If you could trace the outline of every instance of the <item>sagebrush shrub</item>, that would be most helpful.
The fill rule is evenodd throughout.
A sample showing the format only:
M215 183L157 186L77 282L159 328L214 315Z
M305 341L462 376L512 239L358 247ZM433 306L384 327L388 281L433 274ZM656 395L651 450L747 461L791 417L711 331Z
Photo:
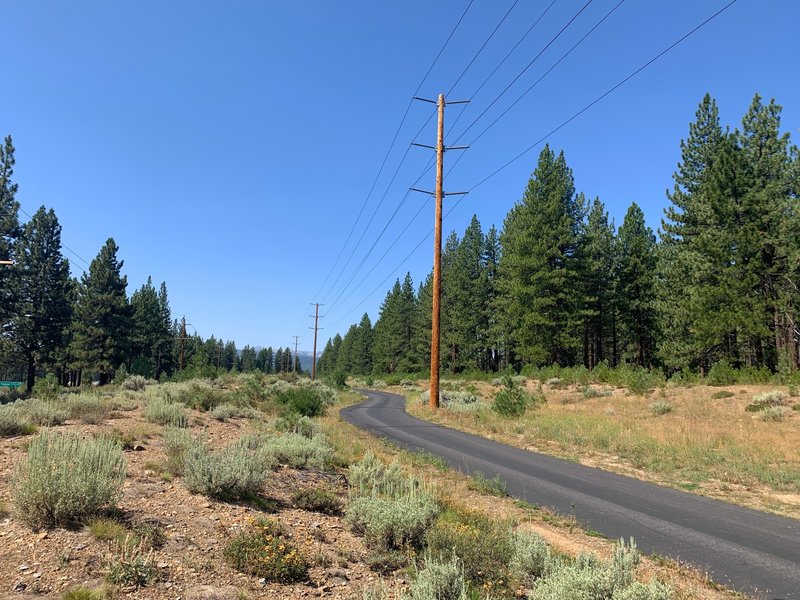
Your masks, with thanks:
M426 532L439 514L439 506L433 499L422 493L414 493L395 498L369 497L360 497L351 501L346 513L346 520L356 534L363 534L369 546L386 550L399 550L409 548L419 548Z
M146 378L140 375L130 375L122 382L121 387L123 390L134 391L140 391L145 389L146 383Z
M186 415L182 404L162 398L157 398L150 401L143 411L143 415L147 420L161 425L184 428L188 426L188 419Z
M60 425L67 421L69 414L66 405L59 401L44 400L36 398L32 398L28 400L15 402L15 406L25 414L28 420L35 424L48 427Z
M509 569L512 575L520 582L529 587L537 580L544 575L552 559L552 552L543 537L536 533L517 531L512 538L512 546L511 557L509 561Z
M503 497L508 496L507 485L499 474L489 478L480 471L477 471L470 476L470 480L468 484L468 488L479 492L496 496Z
M295 413L290 413L275 420L273 426L277 431L284 432L295 433L303 436L307 438L312 438L321 433L321 429L318 423L308 417L302 416Z
M165 469L173 475L182 475L184 470L185 460L188 453L192 448L205 444L204 439L193 436L188 430L180 428L167 426L164 430L163 437L163 443L166 455L166 460Z
M409 479L404 473L399 464L395 462L389 465L377 459L372 452L368 450L360 462L354 464L349 467L347 478L349 486L355 495L394 495L398 493L403 494L407 492L409 487L413 488L417 487L418 482L413 481L409 486Z
M34 432L36 428L35 426L22 411L18 409L16 404L12 404L0 405L0 437L10 437L22 435L27 435Z
M425 560L425 565L423 569L417 571L416 575L410 585L409 590L411 600L468 600L468 586L465 580L462 564L457 555L452 555L449 559L435 558L428 556Z
M250 407L242 407L229 403L225 403L215 406L210 413L214 419L224 422L232 418L252 418L255 416L255 412Z
M672 404L665 400L658 400L650 403L650 409L653 415L657 416L666 414L672 411Z
M756 412L764 410L771 407L779 407L784 405L785 394L782 391L775 390L766 392L753 396L751 403L746 406L745 410L748 412Z
M95 395L85 394L78 394L69 398L66 404L69 414L72 419L77 419L88 424L96 424L101 422L108 417L112 409L110 403L102 399Z
M307 578L308 568L307 561L287 536L278 523L265 519L260 519L230 540L223 553L226 562L235 569L246 574L263 578L270 582L289 583Z
M434 558L446 559L455 554L461 559L463 575L472 582L481 585L486 584L495 588L508 581L508 565L512 555L512 546L509 529L506 523L496 521L482 514L469 512L470 513L445 513L428 531L425 536L425 541L428 551Z
M217 451L213 451L204 443L189 445L184 458L183 473L183 481L189 491L220 499L246 498L258 494L267 476L267 469L258 451L252 448L246 443L236 441Z
M262 451L266 460L296 468L309 467L327 468L332 464L334 457L334 450L327 442L324 436L320 434L310 438L294 433L285 433L279 436L270 437L264 442Z
M111 439L104 437L85 440L73 433L59 434L45 431L33 439L28 448L28 455L16 467L12 481L14 501L21 519L35 528L74 524L114 505L121 493L126 473L126 465L120 445Z
M760 420L767 422L772 422L783 421L790 412L792 410L785 406L768 406L760 411L758 417L759 415Z
M341 514L342 506L341 500L332 492L325 489L312 487L298 490L292 494L292 502L295 506L304 510L318 512L331 515Z

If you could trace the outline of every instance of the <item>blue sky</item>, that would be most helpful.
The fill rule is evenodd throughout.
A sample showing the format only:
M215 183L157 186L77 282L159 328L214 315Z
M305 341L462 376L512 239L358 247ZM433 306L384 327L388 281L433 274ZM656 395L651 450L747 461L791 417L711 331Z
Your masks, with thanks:
M293 335L302 335L301 349L311 350L310 301L324 302L320 344L368 311L372 319L394 278L410 271L416 284L430 271L430 237L406 262L400 262L431 232L433 201L416 193L403 198L431 157L428 150L413 147L401 164L407 146L434 110L430 104L414 103L372 194L367 196L411 96L468 4L468 0L382 2L370 1L137 2L0 0L5 44L0 97L0 135L12 134L17 151L18 200L30 215L43 204L56 210L75 275L96 255L108 236L118 242L131 293L148 278L167 282L174 314L186 316L196 332L254 345L293 346ZM718 101L723 123L737 126L755 91L784 105L783 125L797 144L800 113L796 36L800 5L796 0L739 0L730 9L550 138L551 147L564 150L579 190L602 199L618 225L631 201L641 204L651 227L658 228L679 150L700 99L708 90ZM467 190L725 5L728 0L626 0L571 54L468 150L445 179L446 190ZM451 144L587 2L583 0L557 0L518 48L476 94L478 87L553 0L520 0L449 96L472 104L448 107L445 122ZM466 196L446 199L445 229L463 232L474 212L485 227L500 226L507 211L521 197L541 145ZM430 98L449 90L514 0L475 0L418 93ZM458 143L468 143L619 2L594 0ZM365 209L335 271L322 286L363 204ZM331 286L362 232L363 239L333 290ZM417 141L434 144L435 125L430 121ZM417 187L433 188L433 173L429 170ZM446 169L459 158L453 151L446 155ZM388 222L385 235L366 253ZM364 257L363 268L344 286Z

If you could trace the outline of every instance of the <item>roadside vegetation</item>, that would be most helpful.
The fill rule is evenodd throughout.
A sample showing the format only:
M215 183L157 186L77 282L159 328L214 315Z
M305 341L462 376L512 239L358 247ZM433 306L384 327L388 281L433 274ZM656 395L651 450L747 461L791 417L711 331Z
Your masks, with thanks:
M235 581L236 598L254 597L265 592L276 597L301 598L311 584L325 589L333 580L346 598L462 598L565 597L589 586L603 591L599 598L667 598L722 597L694 573L677 566L640 557L633 542L608 541L586 535L578 524L530 506L515 505L506 495L503 480L454 473L434 457L399 450L340 421L338 407L361 399L358 395L301 379L293 382L275 377L243 374L213 380L122 386L15 402L3 408L15 418L26 419L34 412L25 406L34 400L64 411L64 417L17 430L0 441L15 468L11 479L0 486L10 530L23 548L35 548L34 569L0 575L0 585L22 586L47 598L107 599L142 588L148 598L167 599L180 590L191 592L201 584L222 594L221 581ZM464 405L485 404L480 394L466 391L455 401ZM0 549L3 564L15 564L16 543ZM237 407L224 421L214 413L219 406ZM220 528L203 525L210 517Z

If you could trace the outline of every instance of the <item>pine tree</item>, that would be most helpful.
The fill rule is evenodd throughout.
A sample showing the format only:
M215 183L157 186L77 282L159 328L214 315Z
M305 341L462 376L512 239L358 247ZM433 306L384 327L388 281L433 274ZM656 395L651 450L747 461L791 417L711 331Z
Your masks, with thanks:
M228 371L234 373L239 371L239 356L235 341L228 341L225 345L222 353L223 357L223 368Z
M500 280L500 296L505 297L500 317L509 336L513 351L520 359L533 364L557 363L563 365L575 364L581 341L580 297L575 291L580 289L576 257L579 231L583 210L575 195L572 172L567 165L562 152L557 156L546 146L521 201L507 215L501 236L502 254L499 266Z
M707 93L698 107L695 121L689 125L689 137L681 142L681 162L673 176L675 182L673 191L667 195L672 205L667 207L662 224L661 243L659 249L658 301L659 327L663 334L660 350L660 358L671 369L692 367L699 364L704 353L701 342L696 339L693 320L696 291L702 286L704 262L694 240L703 232L704 222L710 212L700 191L718 154L725 135L720 125L717 104Z
M284 371L284 364L283 349L279 347L275 353L275 360L273 372L276 373L280 373Z
M485 343L483 349L484 357L480 368L489 371L496 371L500 368L503 361L504 349L504 343L501 329L498 323L498 317L495 311L498 299L498 283L497 276L499 263L501 255L501 249L498 232L493 225L486 234L484 242L484 265L486 280L486 289L481 310L485 316L483 322L484 330L482 334Z
M257 356L256 350L247 344L242 350L241 355L241 370L244 372L251 372L256 370Z
M89 271L82 276L78 294L77 310L73 343L74 352L81 367L99 375L101 384L108 382L116 369L126 361L129 350L129 337L131 326L131 312L126 295L127 277L122 275L121 271L124 261L117 261L118 247L112 238L109 238L89 267Z
M410 274L407 273L402 284L397 280L381 306L380 314L374 328L373 349L373 370L377 373L393 373L399 371L408 371L415 362L412 352L412 341L413 321L416 309L416 299ZM345 340L340 350L340 364Z
M147 282L138 290L133 293L130 300L132 313L131 350L131 363L129 367L129 372L151 378L157 377L156 371L159 366L159 358L158 351L164 337L162 307L157 293L152 283L152 279L149 276Z
M356 329L351 350L351 373L363 375L368 374L372 372L372 350L373 332L371 322L368 314L364 313L360 322Z
M0 148L0 260L14 260L14 244L20 234L18 216L19 204L15 199L15 195L18 189L18 185L12 182L13 168L15 164L15 149L13 145L11 136L7 136ZM10 285L13 279L12 269L7 265L0 265L0 326L5 325L11 318L14 302L12 291L14 286Z
M34 384L37 364L48 362L53 365L56 356L56 351L63 346L65 330L71 319L70 291L71 287L68 261L61 255L61 229L54 211L41 207L24 227L18 243L14 272L15 296L14 316L11 325L11 333L17 349L25 361L27 373L27 391L31 390Z
M583 364L591 370L603 360L616 365L616 314L615 297L617 282L617 267L615 258L615 235L613 223L609 222L608 214L602 202L597 197L591 204L581 239L580 248L580 271L582 282L584 326Z
M620 338L624 356L639 365L645 367L651 367L655 356L657 337L657 323L655 282L656 272L656 239L651 229L646 226L643 213L636 203L632 203L626 214L618 233L619 261L619 280L617 298L617 303L619 310Z

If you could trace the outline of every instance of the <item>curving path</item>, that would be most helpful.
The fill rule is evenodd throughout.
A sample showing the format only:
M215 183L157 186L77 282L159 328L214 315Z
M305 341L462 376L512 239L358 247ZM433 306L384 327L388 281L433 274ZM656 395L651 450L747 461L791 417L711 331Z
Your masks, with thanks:
M490 478L498 475L504 479L511 495L538 505L548 507L563 515L575 514L578 521L610 538L633 537L642 552L667 556L705 568L711 579L729 588L765 599L800 599L800 522L656 485L544 455L515 448L480 437L416 419L405 412L405 398L386 392L358 390L369 399L361 403L342 409L341 414L346 421L413 450L422 450L441 456L452 467L466 473L481 472Z

